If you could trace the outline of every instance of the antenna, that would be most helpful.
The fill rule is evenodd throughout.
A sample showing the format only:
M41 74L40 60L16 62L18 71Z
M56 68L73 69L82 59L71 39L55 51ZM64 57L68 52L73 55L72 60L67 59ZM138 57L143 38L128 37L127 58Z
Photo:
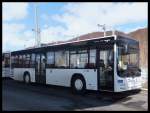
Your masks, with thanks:
M102 28L104 31L104 38L106 35L106 25L105 24L103 25L98 24L97 23L98 27L102 27Z
M98 27L102 27L102 28L104 31L104 38L106 35L106 25L105 24L103 25L98 24L97 23ZM108 29L108 27L112 29L112 35L115 35L115 31L114 27L110 26L107 26Z

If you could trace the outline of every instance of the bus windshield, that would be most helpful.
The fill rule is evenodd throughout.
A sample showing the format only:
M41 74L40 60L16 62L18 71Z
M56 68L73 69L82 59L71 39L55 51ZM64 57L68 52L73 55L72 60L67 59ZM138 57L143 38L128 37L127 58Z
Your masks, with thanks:
M128 45L127 49L123 46L118 46L118 75L123 77L128 76L140 76L139 69L139 54L138 50L139 52L138 48L136 48L134 47L133 49L133 45Z

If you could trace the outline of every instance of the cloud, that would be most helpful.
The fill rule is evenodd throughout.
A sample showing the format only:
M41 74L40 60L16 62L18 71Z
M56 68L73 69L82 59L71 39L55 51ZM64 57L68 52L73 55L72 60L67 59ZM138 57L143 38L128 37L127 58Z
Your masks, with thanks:
M28 5L29 7L28 3L17 3L13 2L5 3L6 2L2 3L2 13L3 11L2 15L3 21L9 21L23 19L27 16L28 12Z
M122 3L118 2L120 3L69 3L62 8L62 9L64 13L52 15L53 22L54 21L58 23L58 22L63 24L65 26L54 26L48 27L45 29L43 29L43 32L42 37L44 42L44 40L46 41L57 40L62 39L63 41L65 35L71 36L74 35L76 36L92 32L98 31L102 31L102 29L100 28L98 28L97 24L105 24L109 26L111 26L117 29L116 25L117 26L122 26L128 24L137 23L138 25L138 22L147 21L148 11L148 7L147 3ZM133 30L133 26L132 28L124 29L126 32L132 30ZM64 39L72 38L74 37L67 37ZM110 30L110 28L107 28L107 30ZM49 17L47 16L45 15L45 17Z
M42 14L41 17L44 21L49 21L50 16L46 14Z
M48 43L53 41L66 40L84 34L97 31L102 31L102 29L98 28L97 24L104 24L115 27L122 26L129 24L131 25L134 23L147 22L148 20L148 5L149 4L140 2L140 3L108 3L102 2L104 3L90 3L86 2L88 3L68 3L61 8L62 13L49 15L48 15L46 11L42 16L41 14L42 21L47 21L42 25L40 25L42 29L41 30L41 42L44 43ZM29 12L27 11L29 4L25 3L3 3L3 21L4 19L3 26L3 50L5 50L11 47L11 49L15 50L16 49L20 49L24 48L24 44L27 44L27 46L33 46L35 41L34 34L32 31L28 31L26 26L24 25L26 24L20 24L12 22L13 23L6 23L7 21L16 20L22 19L26 17ZM133 27L131 28L125 29L126 32L129 32L135 28ZM48 22L49 21L54 22L54 24L50 26L47 22ZM25 40L30 40L28 41Z
M10 24L11 23L7 24L9 23L3 23L3 29L2 33L4 34L2 34L3 40L2 38L3 44L2 42L3 46L3 51L15 50L19 50L24 48L25 47L33 46L35 42L34 34L30 31L26 30L26 26L23 24L18 24L14 23Z
M41 42L46 43L54 41L66 40L67 38L68 37L64 37L65 33L66 30L62 27L60 26L56 26L52 27L47 27L44 29L42 29L41 34Z
M143 21L147 21L147 3L79 3L73 4L75 3L70 3L63 7L63 9L65 12L64 14L60 15L54 15L53 18L55 20L64 23L67 27L67 31L69 34L76 33L77 33L81 34L99 30L98 29L97 26L97 24L105 24L110 26L114 26L133 23Z

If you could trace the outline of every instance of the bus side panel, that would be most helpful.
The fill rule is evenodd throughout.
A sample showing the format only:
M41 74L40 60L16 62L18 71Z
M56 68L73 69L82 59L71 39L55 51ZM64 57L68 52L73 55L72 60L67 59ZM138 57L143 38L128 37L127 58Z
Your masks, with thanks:
M13 78L14 80L23 81L23 76L25 71L29 72L30 73L31 81L31 82L35 82L35 68L14 68L14 77Z
M72 75L76 74L74 73L79 73L83 75L85 79L86 83L86 88L90 90L97 90L97 70L95 69L96 70L92 69L46 69L46 84L56 85L61 86L70 87L71 79Z

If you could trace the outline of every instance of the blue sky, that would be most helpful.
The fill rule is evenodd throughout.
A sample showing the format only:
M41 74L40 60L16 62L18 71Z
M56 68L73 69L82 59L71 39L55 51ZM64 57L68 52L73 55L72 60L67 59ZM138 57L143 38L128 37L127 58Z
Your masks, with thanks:
M141 28L147 27L148 20L147 19L147 3L105 3L101 2L97 3L79 3L59 2L45 2L41 3L36 3L38 7L39 21L40 26L41 30L41 42L44 43L53 42L51 41L67 40L76 36L77 36L92 32L102 31L96 24L106 24L107 26L111 26L118 30L125 32L130 32L135 30ZM34 3L27 3L29 2L23 3L7 3L3 2L2 7L3 5L3 22L2 20L3 26L3 51L10 51L23 49L26 47L33 46L35 43L35 36L32 30L35 26L34 21Z
M56 2L52 3L47 3L48 2L44 3L40 3L38 6L38 8L39 20L41 20L43 21L39 21L40 26L41 24L41 28L43 24L48 24L52 26L58 25L59 24L50 18L48 19L50 20L43 20L43 18L44 18L43 15L47 15L52 16L50 15L65 13L60 9L67 3L54 3ZM29 5L29 12L30 12L28 16L28 20L26 19L24 20L26 21L24 21L27 26L28 24L28 27L32 28L34 25L34 15L33 17L34 13L34 3L33 3Z

